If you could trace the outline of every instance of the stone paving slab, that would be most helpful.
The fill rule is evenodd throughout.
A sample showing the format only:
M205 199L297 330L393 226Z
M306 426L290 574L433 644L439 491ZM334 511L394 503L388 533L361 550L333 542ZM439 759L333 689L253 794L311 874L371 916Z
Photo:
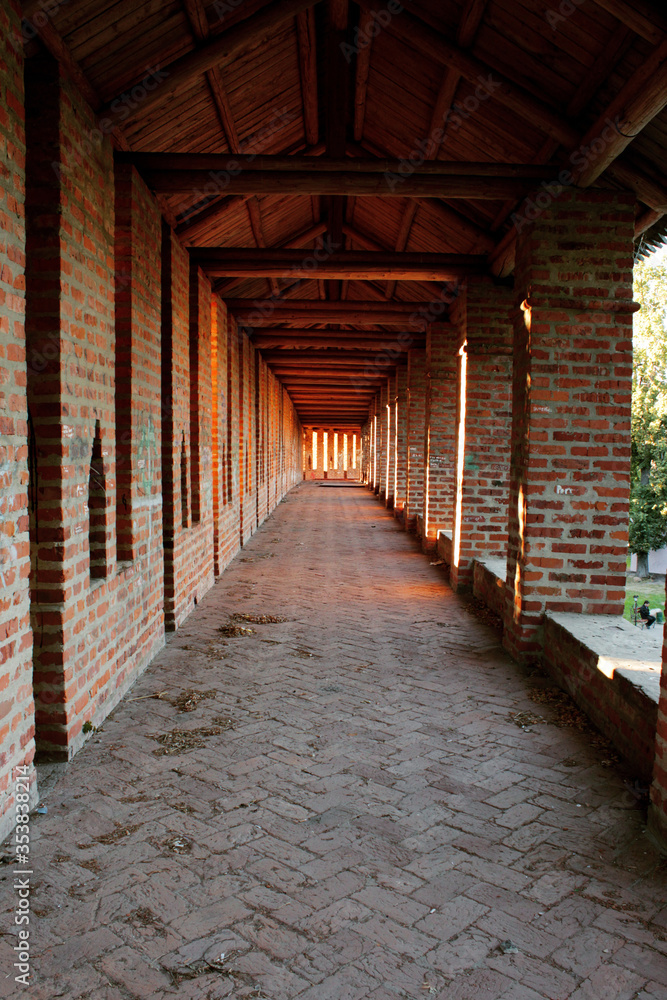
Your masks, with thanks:
M33 984L23 991L11 979L14 898L11 871L0 866L2 997L30 996L31 1000L138 1000L252 998L271 1000L390 1000L419 997L470 1000L667 1000L667 867L646 838L642 820L643 796L603 740L573 712L571 725L557 726L542 695L551 683L539 673L524 673L505 655L491 620L452 594L441 573L368 492L303 485L289 494L76 759L49 776L44 797L49 814L32 816ZM255 632L228 638L218 630L236 613L285 617L273 624L236 621Z

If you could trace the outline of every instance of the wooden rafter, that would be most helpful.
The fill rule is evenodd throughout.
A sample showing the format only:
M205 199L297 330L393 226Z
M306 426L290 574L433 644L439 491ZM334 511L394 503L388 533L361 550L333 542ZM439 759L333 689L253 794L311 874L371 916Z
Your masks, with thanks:
M317 145L319 132L318 116L317 81L317 60L314 12L312 8L298 14L296 19L299 57L299 66L306 142L311 145Z
M192 51L170 63L162 69L163 79L160 85L148 94L132 116L136 118L144 117L158 105L164 103L190 84L192 80L205 74L208 70L230 64L238 55L248 49L256 48L265 43L279 25L314 5L317 0L275 0L256 13L198 46ZM123 94L119 94L104 105L103 112L113 122L119 115L115 103Z
M438 151L445 139L449 115L461 80L461 74L455 66L448 66L445 70L431 119L427 139L434 149L429 154L430 158L437 158ZM475 38L484 15L488 0L466 0L460 18L457 31L457 44L463 50L469 49Z
M639 36L656 45L660 44L667 32L667 18L662 10L657 9L655 3L649 8L641 0L630 3L625 0L594 0L598 7L602 8L615 17Z
M374 12L362 9L359 18L359 37L366 42L358 48L356 57L355 74L354 123L353 129L355 142L360 142L363 136L367 93L373 35L372 24L376 16Z

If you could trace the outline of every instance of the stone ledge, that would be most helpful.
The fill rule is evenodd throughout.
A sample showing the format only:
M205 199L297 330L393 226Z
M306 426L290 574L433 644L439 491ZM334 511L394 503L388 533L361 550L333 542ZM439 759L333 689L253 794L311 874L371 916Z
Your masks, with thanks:
M634 768L643 781L650 783L653 767L661 666L662 633L646 634L619 616L592 616L567 613L546 613L544 621L543 646L543 663L545 668L571 696L577 704L612 742L619 752Z
M452 533L446 530L440 529L437 534L436 548L438 556L444 560L447 564L451 566L452 556Z
M506 561L499 557L488 557L483 560L475 559L473 563L473 595L484 603L492 611L500 617L504 618L506 591L505 581Z
M545 614L542 642L543 646L542 661L545 669L610 740L644 782L650 783L653 768L655 735L660 687L663 630L654 628L648 631L638 628L620 616L597 616L554 612ZM497 557L474 561L473 594L503 618L505 602L505 560Z

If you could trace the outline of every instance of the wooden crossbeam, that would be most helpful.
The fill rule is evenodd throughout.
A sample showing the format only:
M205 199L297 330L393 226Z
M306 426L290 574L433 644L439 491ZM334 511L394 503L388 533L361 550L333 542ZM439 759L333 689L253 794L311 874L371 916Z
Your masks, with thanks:
M482 255L455 255L448 254L353 251L317 256L298 250L231 248L203 248L191 249L191 258L211 276L263 277L334 278L348 278L356 280L384 280L395 278L405 281L453 281L463 276L486 272L486 257Z
M667 31L667 18L663 10L661 10L654 4L650 8L641 0L630 3L625 0L594 0L595 4L610 13L639 36L657 45L662 41ZM560 21L555 21L553 26L558 27ZM553 13L558 12L557 7Z
M380 351L386 348L390 348L403 351L417 346L421 347L425 346L424 338L417 340L411 339L409 343L404 345L398 340L385 337L375 339L347 337L343 338L331 337L327 338L307 336L299 337L286 336L282 337L268 337L260 335L253 338L253 344L260 350L278 349L288 352L298 351L310 348L344 348L351 351L366 350L373 350Z
M243 154L238 155L201 153L139 152L118 153L120 161L129 161L140 171L155 173L178 171L215 171L271 173L324 174L347 172L373 175L405 171L405 160L395 157L335 158L303 155ZM486 178L515 178L537 180L550 178L546 166L533 163L478 161L439 161L425 161L419 167L418 174L443 178L458 175Z
M342 302L325 302L317 300L228 299L225 304L239 324L255 329L266 328L276 328L279 323L300 323L343 324L357 326L384 326L401 327L412 330L425 328L430 312L430 303L417 301L408 302L364 300ZM433 308L434 315L440 319L441 308Z
M601 143L602 150L588 159L585 166L575 169L573 173L578 184L585 187L593 184L630 144L633 140L667 105L667 39L664 39L643 62L585 134L580 144L581 148L595 150L595 143Z
M527 193L541 179L553 178L553 168L548 173L543 166L531 166L521 176L514 170L511 176L503 176L502 167L495 175L460 172L456 173L434 173L428 170L406 171L404 165L397 163L397 171L362 172L354 170L312 171L246 170L224 177L224 191L229 195L333 196L435 198L473 200L499 200ZM185 169L145 170L141 171L147 184L156 194L187 195L205 191L216 182L216 172L209 169ZM332 241L340 246L340 240L332 236Z

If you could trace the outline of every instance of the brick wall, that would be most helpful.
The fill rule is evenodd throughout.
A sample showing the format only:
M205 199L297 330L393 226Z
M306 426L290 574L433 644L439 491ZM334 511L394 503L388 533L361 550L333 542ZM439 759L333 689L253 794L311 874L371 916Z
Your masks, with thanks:
M0 501L3 511L0 545L0 657L4 701L0 699L0 829L8 833L12 822L10 776L13 765L32 762L35 746L45 759L68 759L119 700L164 641L165 628L176 628L240 547L239 433L242 401L244 426L253 437L257 467L249 486L254 507L252 529L301 477L301 428L290 400L244 336L241 342L223 304L212 298L211 286L161 219L156 201L132 168L114 160L111 144L96 131L93 113L49 55L32 56L26 68L25 131L21 48L3 50L20 29L19 9L6 4L1 11L0 155L4 166L0 188ZM243 400L239 400L239 347L244 356Z
M10 40L15 39L20 29L20 4L11 2L0 7L0 513L0 722L0 838L4 838L12 827L14 799L11 777L16 766L27 766L34 796L34 715L32 685L32 641L29 592L30 555L28 507L28 467L25 320L25 149L22 44L12 47Z
M213 508L211 454L211 286L198 269L191 269L189 257L167 224L163 222L162 245L162 445L164 532L165 626L168 631L176 629L213 583ZM198 446L193 449L193 435Z
M458 393L458 326L439 323L430 325L427 337L427 368L425 410L423 521L424 527L423 544L428 548L434 548L439 530L452 531L456 491L456 432ZM465 300L460 297L454 305L461 311L465 306ZM459 322L465 327L464 314Z
M457 490L453 531L453 556L450 579L453 589L469 587L472 582L473 559L488 556L506 556L511 424L512 366L512 326L511 317L512 291L486 278L470 278L466 292L466 321L459 333L459 343L465 342L465 356L460 370L465 376L463 413L458 416L464 422L462 446L457 456Z
M545 609L596 614L621 614L624 599L630 460L630 404L631 400L633 196L626 194L569 190L520 235L517 248L512 447L509 517L508 594L505 644L515 657L529 657L540 651L536 632Z

